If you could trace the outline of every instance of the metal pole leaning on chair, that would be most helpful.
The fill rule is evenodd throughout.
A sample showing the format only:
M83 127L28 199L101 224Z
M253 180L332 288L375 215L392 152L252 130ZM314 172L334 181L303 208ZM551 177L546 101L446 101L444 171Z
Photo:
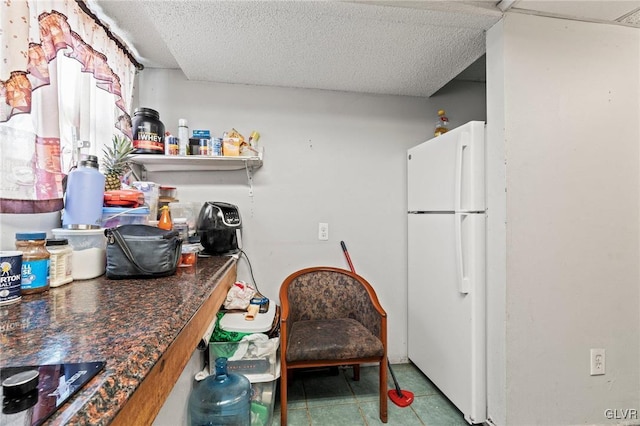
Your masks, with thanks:
M412 392L405 390L401 390L401 389L394 373L391 365L387 357L387 365L395 386L395 389L388 391L388 395L391 401L395 404L400 407L407 407L412 403L414 399L414 395ZM345 244L342 240L340 243L350 269L355 275L356 272Z

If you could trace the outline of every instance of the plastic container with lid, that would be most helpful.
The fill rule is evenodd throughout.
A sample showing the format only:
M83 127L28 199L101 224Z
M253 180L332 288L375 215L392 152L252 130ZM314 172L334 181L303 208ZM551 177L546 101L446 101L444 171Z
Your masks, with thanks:
M189 236L189 227L187 223L187 217L177 217L172 219L172 229L178 231L179 235L183 240L183 241L187 241Z
M0 277L0 306L17 302L21 300L21 281L22 259L23 255L21 251L7 250L0 250L0 262L2 274Z
M58 239L46 239L46 248L50 255L50 265L49 269L50 281L50 287L57 287L69 283L73 281L72 270L72 260L73 248L68 244L68 240L65 238Z
M164 144L165 126L160 120L159 114L155 109L139 107L135 109L132 123L133 139L132 143L135 154L164 154L165 148Z
M49 275L49 271L50 255L45 246L46 232L25 232L23 233L16 233L16 240L15 245L17 250L23 253L22 261L21 282L21 293L25 294L40 293L48 290L50 282Z
M73 250L71 271L74 280L81 280L94 278L104 274L106 267L106 239L103 228L96 229L76 230L56 228L52 232L55 238L63 238L68 239L69 244Z
M143 193L145 201L145 203L149 208L150 218L157 218L158 203L159 197L159 186L157 183L148 181L132 181L132 186Z
M227 372L227 358L222 357L215 359L215 373L196 383L189 397L188 405L189 425L251 425L251 403L252 391L250 381L244 375Z
M150 216L150 209L145 206L132 208L120 207L103 207L102 224L102 228L111 228L123 225L134 224L148 224Z

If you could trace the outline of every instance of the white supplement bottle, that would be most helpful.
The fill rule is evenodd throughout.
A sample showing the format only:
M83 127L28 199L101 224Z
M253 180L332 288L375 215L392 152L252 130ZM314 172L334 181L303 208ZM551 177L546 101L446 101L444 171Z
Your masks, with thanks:
M188 154L187 150L189 143L189 134L188 123L186 119L179 119L178 131L179 147L178 155L183 156Z

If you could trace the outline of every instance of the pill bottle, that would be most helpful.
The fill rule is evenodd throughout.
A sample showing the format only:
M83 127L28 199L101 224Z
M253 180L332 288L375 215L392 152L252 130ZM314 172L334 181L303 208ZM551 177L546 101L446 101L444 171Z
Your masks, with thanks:
M179 141L178 137L177 137L169 135L165 137L165 150L164 154L166 155L170 155L175 156L179 155Z
M134 115L132 122L133 139L132 143L135 154L164 154L165 150L164 140L165 130L164 124L160 120L158 111L149 108L135 108Z
M222 156L222 138L213 138L212 143L212 150L211 155L214 156Z
M211 145L211 139L209 138L201 138L199 141L199 155L204 156L210 156L211 154L211 149L210 151Z
M49 271L50 255L45 246L46 240L46 232L26 232L24 233L16 233L16 238L15 245L17 250L23 253L21 276L21 291L22 295L43 292L49 290Z
M72 272L72 261L73 249L68 243L68 239L46 239L46 248L50 255L49 278L50 276L50 287L57 287L69 283L73 281Z

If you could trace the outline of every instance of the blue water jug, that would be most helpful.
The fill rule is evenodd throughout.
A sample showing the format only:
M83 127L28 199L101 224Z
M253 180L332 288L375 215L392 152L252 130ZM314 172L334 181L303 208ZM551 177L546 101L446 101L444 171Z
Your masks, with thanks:
M62 222L63 228L73 228L88 229L101 227L102 211L104 199L105 181L105 176L98 169L98 158L93 155L88 155L85 159L80 162L78 167L70 172L67 178L64 212L63 211Z
M247 426L251 425L251 383L245 376L227 372L227 358L221 357L215 360L215 375L211 375L196 384L190 395L188 404L189 426L207 426L224 425Z

